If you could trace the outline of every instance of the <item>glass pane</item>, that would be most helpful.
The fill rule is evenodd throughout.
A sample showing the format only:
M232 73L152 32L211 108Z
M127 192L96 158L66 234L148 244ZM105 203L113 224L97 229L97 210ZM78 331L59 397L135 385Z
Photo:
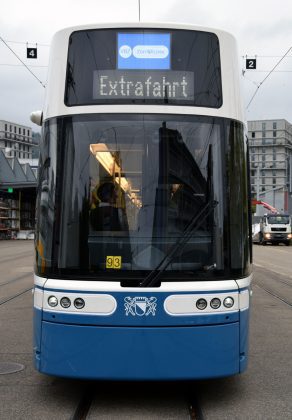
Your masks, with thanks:
M40 274L78 276L98 276L103 279L119 279L124 276L144 276L166 258L171 255L165 276L183 279L225 277L232 267L243 272L247 267L247 204L246 161L244 156L243 131L240 124L209 117L162 115L87 115L62 118L46 123L41 155L42 165L39 184L38 205L39 209L37 246L39 250L37 265ZM233 262L230 266L230 242L232 246ZM171 254L179 240L182 245ZM227 226L232 215L232 230ZM117 266L111 266L109 260L117 262Z
M76 31L71 35L69 43L65 100L66 105L71 106L90 104L151 104L186 105L219 108L222 104L221 70L219 44L217 36L213 33L196 31L149 29L126 29L120 30L105 29L99 30Z

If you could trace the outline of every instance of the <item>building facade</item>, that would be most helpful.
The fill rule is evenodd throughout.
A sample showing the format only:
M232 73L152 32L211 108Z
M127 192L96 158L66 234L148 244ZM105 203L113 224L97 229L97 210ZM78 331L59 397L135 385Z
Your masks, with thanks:
M24 239L33 236L35 221L35 211L38 159L33 157L33 149L38 147L37 141L33 141L32 131L30 127L3 120L0 120L0 239Z
M32 131L31 127L21 125L11 122L3 120L0 120L0 148L4 153L7 158L14 157L27 161L22 163L28 163L32 158L33 147L32 136Z
M248 121L248 134L250 150L250 164L251 186L252 197L266 202L276 208L280 211L292 214L292 175L291 171L292 163L292 124L283 119L275 119L273 120L266 120ZM267 211L257 205L257 215L262 215Z

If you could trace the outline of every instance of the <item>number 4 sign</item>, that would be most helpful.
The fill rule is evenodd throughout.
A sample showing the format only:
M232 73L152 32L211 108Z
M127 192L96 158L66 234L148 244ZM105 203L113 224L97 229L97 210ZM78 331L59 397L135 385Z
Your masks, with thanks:
M246 69L256 69L256 59L246 59Z
M30 59L37 59L37 48L27 48L27 58Z

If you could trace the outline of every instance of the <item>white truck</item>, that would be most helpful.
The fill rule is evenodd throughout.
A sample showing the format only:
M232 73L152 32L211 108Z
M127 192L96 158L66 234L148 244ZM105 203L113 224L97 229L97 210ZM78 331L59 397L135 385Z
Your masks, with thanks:
M279 214L267 214L263 216L260 222L260 229L258 234L259 242L260 244L265 245L268 243L271 243L277 245L280 243L285 243L288 247L292 238L291 228L292 226L291 216L287 214L277 213Z

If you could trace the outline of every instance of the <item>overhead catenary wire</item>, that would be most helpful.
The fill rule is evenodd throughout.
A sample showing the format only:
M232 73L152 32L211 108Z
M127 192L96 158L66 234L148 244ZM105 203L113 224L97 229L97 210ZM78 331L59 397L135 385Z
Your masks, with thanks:
M23 65L33 76L43 87L44 89L45 87L45 85L43 83L32 71L21 59L7 43L0 35L0 39L6 46L16 57Z
M29 45L35 45L45 47L50 47L50 45L49 44L45 44L36 42L32 42L18 41L5 40L6 43L18 44Z
M291 51L292 47L290 47L287 51L276 64L268 74L258 85L246 108L247 109L248 109L251 103L256 95L258 91L262 85L273 72L277 67L283 60L288 54Z
M0 66L4 66L17 67L21 67L24 65L20 64L16 64L4 63L0 63ZM45 65L30 65L27 67L32 68L30 67L41 68L46 68L49 66Z

